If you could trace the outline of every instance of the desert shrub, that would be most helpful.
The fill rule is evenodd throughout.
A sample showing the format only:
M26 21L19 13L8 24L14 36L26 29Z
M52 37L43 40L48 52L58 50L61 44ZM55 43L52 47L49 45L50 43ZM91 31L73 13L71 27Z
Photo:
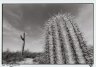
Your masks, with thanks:
M2 53L3 57L2 55L3 64L8 64L13 63L13 64L17 62L25 60L23 59L26 58L34 58L40 55L41 54L43 53L34 53L36 52L32 53L34 52L30 52L27 50L25 50L23 56L22 56L21 52L17 51L18 52L11 52L8 50L6 51L5 51Z
M40 64L46 64L46 58L45 53L40 53L42 54L37 54L39 55L35 58L34 58L33 62L38 62Z
M37 53L29 52L27 49L25 52L24 50L24 54L23 57L26 58L34 58L39 54Z
M3 57L2 55L3 64L5 64L16 63L18 61L22 61L23 59L22 54L21 56L21 52L11 52L7 50L8 51L6 51L2 53Z

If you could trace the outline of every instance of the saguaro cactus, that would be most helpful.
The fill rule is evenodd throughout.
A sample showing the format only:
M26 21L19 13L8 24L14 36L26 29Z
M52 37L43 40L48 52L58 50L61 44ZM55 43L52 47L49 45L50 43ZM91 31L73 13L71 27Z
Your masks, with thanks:
M79 29L79 28L76 24L76 23L70 21L70 16L69 18L68 14L62 14L58 13L58 14L54 16L48 20L45 26L45 28L47 28L46 32L47 32L45 39L46 39L45 43L46 45L45 50L46 50L45 54L46 53L47 58L46 58L49 63L50 61L50 64L82 64L80 63L85 64L90 64L92 60L90 57L88 50L88 48L83 36L82 35L82 34ZM50 34L47 33L51 32L50 33Z
M22 49L22 56L23 56L25 45L25 31L22 36L21 34L20 37L23 42Z

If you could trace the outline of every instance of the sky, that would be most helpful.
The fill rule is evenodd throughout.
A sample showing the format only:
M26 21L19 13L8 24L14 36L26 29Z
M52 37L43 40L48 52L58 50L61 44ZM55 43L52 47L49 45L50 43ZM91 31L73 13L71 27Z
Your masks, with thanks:
M20 40L20 35L22 35L24 31L26 34L26 41L25 50L28 50L32 52L42 52L44 49L44 41L42 40L43 36L42 37L43 31L44 23L52 16L55 14L56 14L61 11L64 13L69 12L67 13L71 13L74 17L75 16L76 21L75 21L79 26L80 29L84 36L86 40L88 45L93 45L93 4L62 4L64 3L60 4L46 4L42 3L44 4L3 4L3 49L4 51L8 49L11 51L21 51L22 49L22 43L23 43L21 39Z

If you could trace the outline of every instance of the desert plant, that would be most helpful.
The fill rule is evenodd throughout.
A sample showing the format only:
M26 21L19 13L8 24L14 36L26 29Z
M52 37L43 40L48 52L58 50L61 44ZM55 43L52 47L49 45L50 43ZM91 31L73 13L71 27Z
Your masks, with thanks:
M21 34L20 37L23 42L22 49L22 57L23 55L23 54L25 46L25 31L22 36Z
M22 61L23 59L21 53L22 52L15 52L5 51L4 53L3 51L2 61L3 59L3 64L11 64L9 63L13 64L12 63L14 64L19 61Z
M69 58L70 56L66 53L70 53L68 52L70 49L71 55L71 57L74 62L74 64L78 64L83 62L81 61L80 57L85 59L81 59L84 61L84 65L86 62L86 64L90 64L92 61L92 59L89 54L91 54L88 51L87 43L86 42L79 28L76 23L75 23L70 20L74 20L73 19L70 15L69 13L64 14L60 13L57 13L59 14L53 16L50 18L49 19L45 25L46 29L51 29L51 34L52 35L48 34L48 31L50 34L50 31L48 30L45 31L47 32L45 39L46 39L45 44L46 44L45 49L46 56L47 58L45 59L51 58L51 60L47 60L51 63L57 64L61 61L64 63L62 64L67 64L71 62L69 62ZM62 54L62 59L59 59L61 58L57 56L57 54L58 52L61 56ZM50 47L50 43L50 42L52 40L52 43L51 45L54 47ZM61 48L60 46L57 50L57 46L60 44ZM51 39L50 41L49 37L51 36ZM69 46L67 49L66 46L69 45ZM58 41L59 43L58 45L57 40L60 40ZM52 50L54 51L50 51L50 49ZM72 30L69 29L71 28ZM57 32L58 30L58 34ZM79 50L77 49L79 48ZM80 51L80 55L79 53ZM77 43L79 44L76 44ZM78 45L78 48L77 47ZM58 50L59 49L61 50ZM53 55L50 55L51 54Z

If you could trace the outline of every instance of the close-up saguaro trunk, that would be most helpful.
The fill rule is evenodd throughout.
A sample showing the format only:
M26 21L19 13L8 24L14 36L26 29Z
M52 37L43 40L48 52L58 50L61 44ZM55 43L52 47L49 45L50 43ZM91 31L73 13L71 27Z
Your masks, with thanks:
M51 60L47 60L51 63L49 64L82 64L80 63L85 64L90 64L92 62L92 58L91 60L89 53L90 54L88 51L87 45L85 41L83 36L82 35L82 34L79 29L79 28L76 24L76 23L70 21L70 19L67 14L62 14L58 13L58 14L54 16L48 20L48 24L47 22L45 26L46 27L51 30L50 34L47 34L47 38L44 39L48 40L44 43L48 45L44 48L48 48L44 50L48 51L46 53L46 55L49 57L45 59L51 58L49 59ZM54 47L49 47L52 46ZM48 38L49 36L49 40ZM48 30L47 31L48 33ZM54 61L51 61L52 60Z

